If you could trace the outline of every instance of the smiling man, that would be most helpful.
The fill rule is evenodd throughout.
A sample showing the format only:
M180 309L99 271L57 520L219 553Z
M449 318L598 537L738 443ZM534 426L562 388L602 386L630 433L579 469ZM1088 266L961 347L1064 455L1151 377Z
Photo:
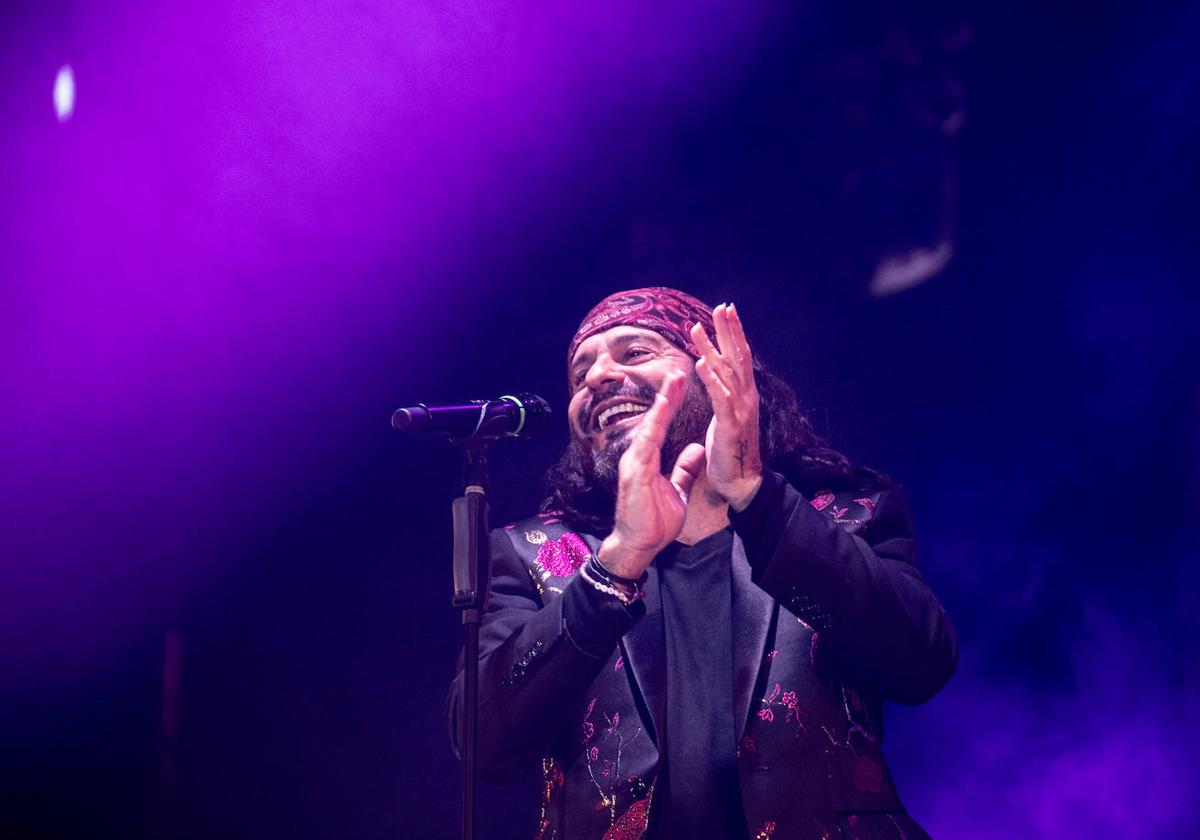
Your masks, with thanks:
M922 702L940 689L954 670L957 648L951 623L917 570L907 508L897 490L877 472L852 465L815 435L789 387L753 357L735 306L708 307L677 289L649 288L618 293L601 301L584 319L567 350L572 442L549 476L551 494L541 515L493 532L491 576L481 635L480 769L485 778L502 783L540 764L543 775L539 838L915 838L927 836L902 807L881 753L883 701ZM449 695L451 730L457 740L461 673Z

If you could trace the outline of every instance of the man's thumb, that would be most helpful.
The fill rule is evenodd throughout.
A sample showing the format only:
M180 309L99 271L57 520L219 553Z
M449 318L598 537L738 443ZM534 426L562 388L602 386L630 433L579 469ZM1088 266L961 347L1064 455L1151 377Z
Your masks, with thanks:
M671 473L670 481L676 488L685 504L696 479L705 471L705 451L704 446L698 443L691 443L686 446L677 458Z

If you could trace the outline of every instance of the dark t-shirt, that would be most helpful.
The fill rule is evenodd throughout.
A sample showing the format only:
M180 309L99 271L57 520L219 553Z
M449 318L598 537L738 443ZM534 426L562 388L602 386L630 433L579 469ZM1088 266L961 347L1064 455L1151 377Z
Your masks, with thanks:
M675 542L656 557L663 604L667 677L665 768L655 787L651 835L658 840L681 837L746 838L736 763L736 726L734 722L731 620L732 529L726 528L689 547Z

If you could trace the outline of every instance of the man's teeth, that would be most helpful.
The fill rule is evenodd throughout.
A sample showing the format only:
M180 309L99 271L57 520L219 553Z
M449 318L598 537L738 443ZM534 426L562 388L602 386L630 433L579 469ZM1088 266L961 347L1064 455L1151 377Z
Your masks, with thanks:
M630 403L622 403L611 406L603 411L599 416L597 420L598 426L602 429L606 427L616 415L627 414L641 414L648 410L646 406Z

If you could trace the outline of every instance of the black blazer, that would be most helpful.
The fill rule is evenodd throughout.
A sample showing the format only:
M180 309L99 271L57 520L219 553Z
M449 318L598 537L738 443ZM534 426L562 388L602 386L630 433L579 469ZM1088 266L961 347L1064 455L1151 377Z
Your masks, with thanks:
M742 726L737 761L748 836L756 838L918 838L927 836L902 808L881 752L883 700L917 704L934 695L952 675L957 657L956 637L947 616L917 570L908 511L899 492L820 494L809 501L777 474L769 473L749 508L733 514L733 692L735 713ZM574 574L599 543L595 536L570 532L554 515L544 515L493 531L491 572L481 634L479 767L486 781L510 781L540 762L544 776L537 837L560 838L640 837L648 829L659 762L659 740L668 714L661 595L652 564L644 600L626 608ZM461 671L447 698L451 733L457 746Z

